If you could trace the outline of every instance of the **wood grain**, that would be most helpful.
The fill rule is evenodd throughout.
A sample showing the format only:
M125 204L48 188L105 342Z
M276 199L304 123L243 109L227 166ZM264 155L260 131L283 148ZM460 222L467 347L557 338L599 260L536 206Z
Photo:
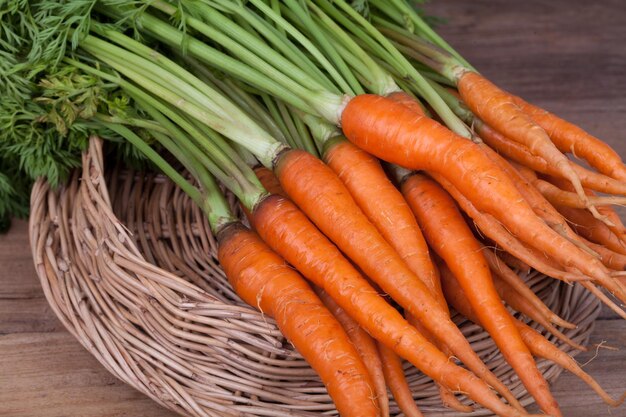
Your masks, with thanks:
M23 417L72 417L76 416L103 417L141 416L172 417L177 415L164 409L142 394L124 384L109 373L67 332L52 332L48 333L25 333L0 336L0 416Z
M625 157L626 107L626 10L623 0L579 1L551 1L527 0L523 2L495 1L437 0L427 6L429 13L447 18L448 23L438 30L482 72L501 86L578 124L612 144ZM64 329L47 306L33 268L28 242L26 222L16 221L9 234L0 236L0 417L107 417L130 416L173 417L172 413L159 407L133 389L120 383L99 365ZM607 312L598 323L592 337L592 343L605 342L621 350L599 349L598 356L584 368L616 397L626 386L626 321L612 320L615 316ZM569 374L563 374L552 389L567 417L626 416L626 408L609 411L591 390ZM593 357L594 351L577 357L583 363Z

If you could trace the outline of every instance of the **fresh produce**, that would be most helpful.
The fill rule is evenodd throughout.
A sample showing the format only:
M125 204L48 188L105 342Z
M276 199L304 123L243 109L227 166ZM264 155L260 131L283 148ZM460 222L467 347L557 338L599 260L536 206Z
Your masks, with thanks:
M28 179L45 175L53 185L64 181L92 134L108 139L112 158L142 159L172 179L204 212L219 243L219 259L234 290L245 302L274 318L283 333L319 375L342 416L389 416L388 386L404 415L421 415L406 380L401 357L436 381L443 404L465 413L480 405L501 416L529 416L511 390L482 361L452 320L450 306L485 328L544 413L557 417L562 414L532 356L548 358L582 378L609 404L617 407L624 399L613 400L569 356L511 314L503 303L538 323L570 347L584 349L557 327L575 327L552 312L509 266L539 270L550 277L583 286L626 319L619 302L626 302L626 288L620 278L626 263L625 228L609 204L621 204L626 193L626 168L617 154L597 138L493 85L436 34L405 0L369 1L367 11L343 0L156 1L83 0L15 2L7 8L7 28L0 31L1 53L11 68L2 67L0 154L0 196L23 197ZM239 200L254 231L245 227L230 211L215 179ZM0 218L23 210L19 201L0 204ZM566 157L567 151L585 159L597 172L580 166ZM194 178L190 182L159 153L175 160ZM446 262L438 268L433 252ZM25 181L9 183L26 172Z

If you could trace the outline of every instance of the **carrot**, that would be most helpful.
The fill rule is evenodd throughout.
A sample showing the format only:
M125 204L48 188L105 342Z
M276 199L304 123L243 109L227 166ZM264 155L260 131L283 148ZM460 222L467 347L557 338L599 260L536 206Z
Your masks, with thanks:
M584 371L572 357L558 348L547 340L537 331L521 322L516 323L525 342L529 347L533 355L552 361L566 370L578 377L592 388L602 399L607 404L613 407L617 407L623 403L626 398L626 393L621 395L617 400L612 398L591 376Z
M626 167L618 154L606 143L588 133L579 127L543 109L528 103L519 97L512 96L513 102L527 114L540 126L544 129L556 146L563 152L568 152L579 158L586 160L593 168L606 175L621 181L626 181Z
M580 200L579 196L575 193L563 190L544 180L540 179L536 179L532 183L535 188L554 206L560 205L561 206L584 209L586 206L584 202ZM615 219L610 217L610 212L608 212L604 206L613 204L618 205L626 205L626 197L622 196L588 196L589 201L597 208L599 212L610 220L614 224L616 224Z
M624 394L616 401L607 394L595 380L582 369L571 356L562 351L543 337L540 333L518 320L514 321L525 343L529 348L533 355L539 357L552 361L577 376L586 383L609 405L616 407L623 403L625 396ZM441 269L442 284L443 290L446 298L452 307L469 320L481 326L479 319L460 286L450 271L445 267Z
M544 303L526 284L517 274L506 266L495 253L489 249L485 248L483 252L495 277L505 282L524 298L538 311L547 319L554 324L570 329L576 328L575 325L564 320L550 310Z
M288 198L287 194L285 192L280 185L280 183L271 170L263 166L258 166L254 168L255 174L263 186L269 193L279 195Z
M602 245L592 242L586 241L590 248L591 248L600 254L602 262L609 268L618 271L626 271L626 255L621 254L613 251L609 249Z
M341 137L337 137L328 142L324 151L324 160L342 181L358 205L384 238L400 256L410 269L424 284L449 316L449 311L441 290L438 273L430 257L428 248L411 210L397 188L390 182L377 159ZM432 343L450 357L448 347L441 343L417 320L409 321ZM461 411L467 411L467 407L456 401L456 397L444 387L440 387L440 391L448 405ZM417 101L404 93L393 93L389 96L407 100L408 104L421 109ZM372 189L378 194L376 199L371 198Z
M387 387L383 370L383 365L375 342L367 332L360 327L326 292L318 287L316 287L316 293L325 305L332 313L342 326L362 359L364 364L368 371L373 383L380 412L381 417L389 416L389 404L387 392Z
M500 250L498 256L504 264L513 269L516 269L519 273L526 274L530 273L531 267L526 263L507 252Z
M404 372L400 358L392 350L378 342L378 351L381 358L384 375L385 380L398 406L403 414L408 417L423 417L423 415L417 406L413 398L412 394L405 377Z
M368 152L384 160L412 169L423 169L443 175L469 197L479 210L492 214L514 234L527 243L536 246L565 265L577 268L586 275L608 282L608 272L602 263L557 234L538 218L521 197L508 177L483 153L478 145L456 135L437 123L423 116L418 115L401 105L383 97L363 94L350 100L342 113L342 127L348 139Z
M426 286L431 294L447 312L447 306L441 290L438 274L430 257L428 246L410 208L400 192L390 181L383 170L378 160L342 137L338 137L329 143L324 153L324 159L328 166L334 171L344 184L359 207L384 238L399 255L409 268ZM377 198L371 198L374 192Z
M324 383L341 416L380 416L377 406L371 397L373 386L367 370L358 354L339 323L325 307L310 287L298 273L285 264L284 260L263 243L257 235L238 223L232 223L218 233L218 258L232 286L244 301L275 319L280 330L291 342L318 374Z
M271 195L258 204L253 213L253 221L255 228L266 243L280 254L307 278L325 291L365 330L374 338L392 349L434 380L451 389L466 392L468 396L478 403L495 412L508 416L520 416L525 414L505 405L493 394L485 382L464 369L450 362L447 356L430 343L394 309L379 294L342 254L310 221L291 201L276 195ZM501 390L506 391L496 377L484 372L485 380L493 381Z
M538 172L557 177L562 177L560 172L543 158L532 155L526 147L505 137L484 123L478 121L473 125L484 142L494 149L512 159ZM583 168L578 165L571 163L573 169L581 180L583 186L601 192L617 195L626 195L626 183L619 181L607 176Z
M411 110L417 114L424 116L426 116L426 112L419 101L407 93L402 91L395 92L386 96L395 102L403 105Z
M472 71L464 71L458 78L457 85L459 93L466 104L479 118L509 138L527 147L533 155L543 157L548 163L553 165L566 178L571 182L582 199L586 198L579 178L572 168L566 156L557 149L546 132L516 105L511 96L477 73Z
M540 311L539 311L516 291L515 289L496 275L494 275L494 283L500 297L512 308L538 323L555 336L573 348L583 351L587 350L584 346L577 344L560 331L545 318Z
M470 345L423 283L412 272L369 221L354 201L349 192L335 173L318 159L303 151L293 150L282 153L275 170L283 188L294 202L299 206L318 227L327 236L375 282L398 303L421 321L425 328L431 331L435 337L447 344L455 355L460 359L474 372L492 386L508 400L514 402L515 398L508 390L488 369L472 349ZM272 209L272 222L285 221L283 217L276 217L279 213L279 209ZM290 256L283 254L285 258L300 270L305 276L310 277ZM314 259L321 255L318 250L311 249L306 252ZM336 295L322 284L318 284L328 292L339 302ZM258 231L264 221L254 221ZM359 323L373 335L369 328ZM269 210L265 210L265 216L269 216ZM265 241L269 240L260 232ZM414 364L426 374L425 370ZM351 315L351 310L344 307Z
M500 244L503 248L526 262L533 267L549 276L567 281L580 281L582 285L603 301L614 311L622 317L626 317L626 313L599 290L590 282L582 281L590 278L583 276L577 268L565 266L565 272L559 269L560 267L555 260L546 256L532 247L528 247L519 241L493 217L481 213L448 181L439 174L430 174L450 193L470 216L482 231ZM621 300L624 295L626 289L619 285L605 268L607 275L601 276L598 282Z
M578 234L590 241L603 245L607 248L622 255L626 255L626 244L615 234L610 230L609 226L595 218L585 210L561 206L557 206L557 210L567 219Z
M603 218L600 218L608 227L622 242L626 243L626 236L624 236L626 228L617 214L611 207L604 205L598 207L599 212ZM547 180L551 182L551 184L565 191L570 191L569 185L558 178L548 177ZM603 198L601 197L596 197L594 190L585 189L585 191L590 198ZM607 199L619 199L619 197L604 197Z
M482 145L482 149L511 179L519 192L536 214L548 224L551 228L575 245L595 257L598 255L581 242L579 236L571 229L567 223L554 207L549 203L537 189L533 187L525 177L514 167L502 157L486 145Z
M453 272L482 322L509 364L513 367L523 383L545 413L555 416L561 415L558 404L551 394L547 383L535 363L530 352L518 332L511 317L502 303L493 282L487 261L484 257L480 245L465 222L454 201L437 183L424 176L417 174L408 178L401 187L408 189L405 193L415 195L409 201L427 240L436 253L442 258Z
M563 271L557 263L536 250L527 246L521 242L514 236L499 222L492 216L479 212L473 204L448 181L443 177L437 174L431 173L431 176L441 184L447 192L451 194L460 206L472 219L481 232L492 239L505 250L518 258L522 260L535 269L551 277L559 279L567 282L591 279L579 273Z

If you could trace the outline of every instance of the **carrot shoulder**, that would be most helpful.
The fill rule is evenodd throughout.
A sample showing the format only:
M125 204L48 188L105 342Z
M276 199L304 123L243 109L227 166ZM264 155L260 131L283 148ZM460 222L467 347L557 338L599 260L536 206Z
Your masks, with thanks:
M482 252L482 248L470 230L452 198L438 184L424 176L416 174L408 178L403 185L420 195L414 201L419 202L412 207L427 240L433 249L446 263L458 280L480 320L497 345L507 361L514 369L528 390L545 413L555 416L561 415L558 405L550 392L548 385L535 363L530 352L524 343L510 315L502 303L493 282L488 263Z
M231 224L221 231L218 236L219 245L218 258L232 286L243 300L275 319L281 331L294 345L315 371L319 374L336 406L342 416L379 416L378 407L371 397L373 386L367 370L358 354L340 324L324 306L307 283L274 252L253 232L238 224Z

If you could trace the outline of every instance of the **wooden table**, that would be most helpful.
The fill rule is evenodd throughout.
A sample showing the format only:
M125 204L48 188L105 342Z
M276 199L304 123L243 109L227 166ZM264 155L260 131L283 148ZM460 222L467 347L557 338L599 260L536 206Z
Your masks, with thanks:
M622 0L582 1L483 1L437 0L427 8L430 13L448 18L448 24L439 29L479 70L500 85L579 124L612 144L626 158L626 116L626 9ZM168 417L175 415L155 405L147 398L113 378L65 331L46 303L32 265L25 221L17 221L9 233L0 237L0 416L21 417L101 417L134 416ZM597 357L584 367L614 396L626 388L626 323L605 312L597 323L591 340L595 344L604 342L621 350L599 349ZM567 417L589 417L609 415L609 411L591 390L571 375L564 374L552 388ZM595 356L593 351L577 357L583 363ZM626 416L626 406L611 412L612 416Z

